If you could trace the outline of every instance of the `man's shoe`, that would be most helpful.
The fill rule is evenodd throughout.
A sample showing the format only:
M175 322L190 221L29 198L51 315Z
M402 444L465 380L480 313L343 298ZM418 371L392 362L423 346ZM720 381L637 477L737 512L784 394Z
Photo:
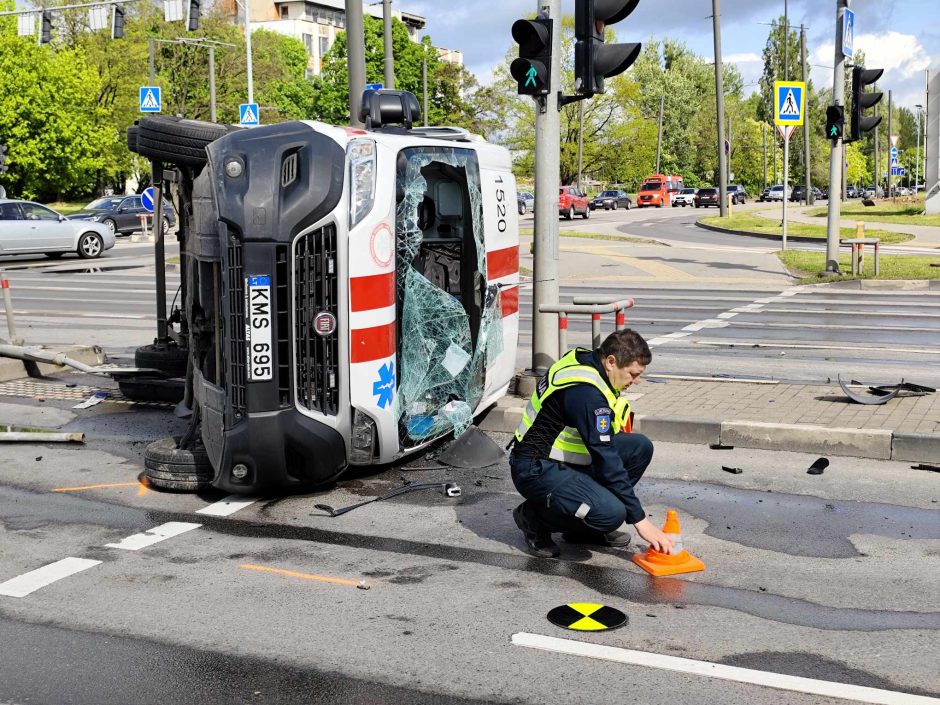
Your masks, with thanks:
M597 532L585 532L581 533L567 532L562 534L563 540L568 543L590 545L602 547L621 548L628 546L631 541L631 537L628 533L614 531L605 534Z
M526 511L526 501L513 509L513 518L518 528L523 532L527 549L529 553L537 557L546 558L557 558L560 554L560 548L552 539L550 531L540 523Z

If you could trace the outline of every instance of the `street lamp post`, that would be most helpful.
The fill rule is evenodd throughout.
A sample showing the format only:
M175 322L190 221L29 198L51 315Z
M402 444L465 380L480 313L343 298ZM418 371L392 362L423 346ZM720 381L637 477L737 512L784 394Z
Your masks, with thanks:
M920 157L921 151L920 143L921 133L921 119L923 111L923 106L919 104L914 107L917 109L917 141L916 164L915 175L914 194L916 195L920 180L920 167L921 161Z

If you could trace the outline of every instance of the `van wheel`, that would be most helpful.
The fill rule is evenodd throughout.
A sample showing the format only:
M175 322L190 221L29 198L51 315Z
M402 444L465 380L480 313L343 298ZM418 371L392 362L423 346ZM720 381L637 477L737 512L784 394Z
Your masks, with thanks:
M151 443L144 452L144 462L147 478L150 484L157 488L181 491L198 491L209 486L214 476L214 471L204 448L199 444L193 449L182 449L178 447L180 437L170 437Z
M201 167L207 163L206 146L212 142L230 132L240 128L201 121L191 120L168 116L143 117L138 121L137 132L137 153L152 160L168 162L174 164ZM131 134L127 140L131 142Z
M175 345L158 348L154 345L145 345L137 348L135 352L135 367L153 369L164 373L170 377L185 377L187 372L188 351Z

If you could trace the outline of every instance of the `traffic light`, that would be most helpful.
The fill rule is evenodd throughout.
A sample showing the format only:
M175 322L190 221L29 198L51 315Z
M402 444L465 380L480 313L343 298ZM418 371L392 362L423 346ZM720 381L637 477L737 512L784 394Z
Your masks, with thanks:
M827 108L826 117L826 138L832 140L838 140L843 138L844 134L844 120L845 118L843 106L834 105Z
M187 30L190 31L195 31L199 28L200 14L200 8L201 0L188 0L188 9L186 22Z
M43 11L41 17L41 26L40 43L45 44L51 42L52 24L52 13L48 11Z
M119 39L125 36L124 26L125 24L125 11L123 7L118 5L112 5L112 39Z
M622 73L634 63L640 52L642 45L638 43L620 44L604 44L605 27L614 24L628 17L637 7L639 0L575 0L575 89L577 93L588 96L604 92L604 79Z
M535 19L533 20L517 20L512 27L512 36L519 45L519 57L513 61L510 67L510 74L518 81L518 94L538 96L550 94L551 86L552 39L553 26L552 19Z
M879 125L882 120L881 116L873 117L863 116L863 111L874 106L882 100L883 94L879 92L865 92L865 87L878 81L884 73L884 69L867 69L857 66L853 68L852 83L852 109L850 133L851 138L847 141L853 142L859 140L862 134L870 131Z
M0 174L6 173L8 170L6 163L6 148L4 144L0 144Z

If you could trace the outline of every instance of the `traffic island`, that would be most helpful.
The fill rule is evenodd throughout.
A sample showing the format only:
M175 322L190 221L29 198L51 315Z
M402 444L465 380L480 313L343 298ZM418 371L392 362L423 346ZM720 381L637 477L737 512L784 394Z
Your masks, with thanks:
M643 384L628 395L637 411L636 430L654 440L682 443L815 453L826 455L931 463L940 462L940 394L925 396L900 396L881 406L865 406L852 403L835 383L830 385L738 382L725 379L693 378L668 379L659 384ZM488 431L512 433L520 423L527 400L520 396L509 396L500 401L481 422L481 428Z
M700 218L696 224L704 229L727 234L748 236L778 241L782 240L782 227L777 219L748 213L727 217L713 216ZM821 243L826 241L826 226L808 224L791 220L788 224L788 241ZM866 229L866 235L878 238L882 244L898 244L914 239L913 235L877 229ZM856 233L854 227L842 227L840 231L840 238L853 238Z

